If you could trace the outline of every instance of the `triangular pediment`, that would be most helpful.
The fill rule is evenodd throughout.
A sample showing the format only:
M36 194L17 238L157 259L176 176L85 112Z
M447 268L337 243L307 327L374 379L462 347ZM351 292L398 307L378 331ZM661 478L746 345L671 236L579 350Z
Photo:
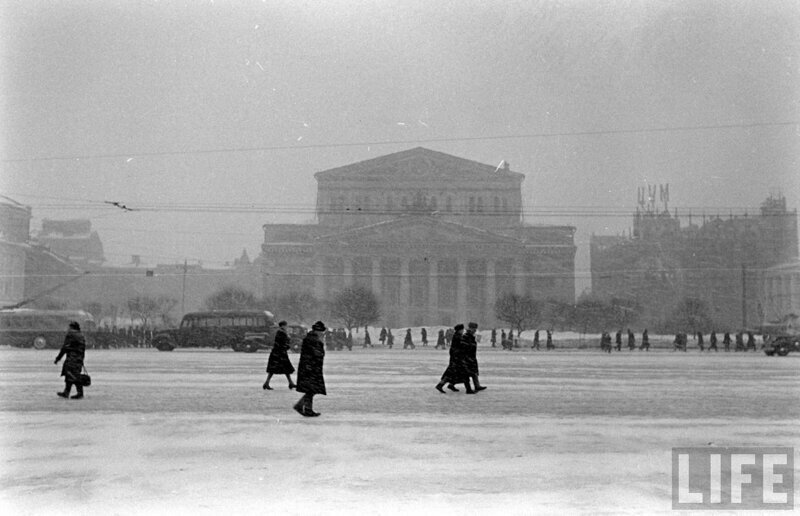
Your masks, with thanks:
M522 174L512 172L503 166L486 164L423 148L415 148L316 173L317 180L343 180L374 179L379 178L412 180L429 179L477 179L496 178L500 176L523 178Z
M348 230L343 232L326 235L319 238L319 242L326 242L353 245L361 243L382 243L395 245L405 243L454 244L474 244L478 243L487 244L493 243L502 244L520 244L517 239L482 229L442 220L434 216L409 216Z

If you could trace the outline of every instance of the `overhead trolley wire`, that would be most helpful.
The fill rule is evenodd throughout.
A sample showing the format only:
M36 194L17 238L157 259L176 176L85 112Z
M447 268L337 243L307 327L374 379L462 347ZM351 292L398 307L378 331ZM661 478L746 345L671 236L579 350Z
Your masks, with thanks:
M716 130L791 126L800 125L798 121L736 123L705 125L661 127L634 129L616 129L537 133L528 133L499 135L407 139L401 140L379 140L354 142L261 146L248 146L228 148L183 150L182 151L122 152L99 154L67 155L9 158L0 160L3 163L76 160L107 159L215 154L314 149L391 145L483 141L564 137L598 136Z

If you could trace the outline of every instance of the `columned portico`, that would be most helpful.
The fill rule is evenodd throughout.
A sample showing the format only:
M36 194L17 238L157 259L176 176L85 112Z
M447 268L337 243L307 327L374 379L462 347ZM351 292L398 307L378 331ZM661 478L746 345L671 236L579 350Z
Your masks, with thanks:
M262 252L265 292L272 296L307 289L323 306L345 287L356 285L372 289L379 301L383 320L378 322L389 327L450 325L472 319L485 327L496 324L493 307L499 296L512 293L574 301L574 281L537 283L528 279L533 272L556 275L572 274L575 252L572 226L525 226L520 217L522 174L424 149L418 148L315 174L318 184L318 222L314 224L266 224ZM319 313L320 319L331 314Z

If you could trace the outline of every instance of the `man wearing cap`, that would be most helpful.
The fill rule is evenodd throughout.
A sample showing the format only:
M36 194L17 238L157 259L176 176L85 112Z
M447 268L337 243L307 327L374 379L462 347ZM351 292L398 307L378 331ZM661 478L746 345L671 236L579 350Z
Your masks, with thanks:
M467 329L461 341L465 351L465 366L468 376L472 379L474 387L474 393L486 389L485 386L480 385L479 378L479 368L476 354L477 350L477 343L475 335L478 325L476 322L470 322Z
M286 330L287 322L281 320L278 324L278 330L275 335L274 343L270 353L266 370L268 374L265 382L263 385L263 390L272 390L269 384L271 379L274 374L284 374L288 381L288 386L290 390L296 387L290 376L295 370L288 356L288 351L290 348L290 338Z
M303 340L301 347L301 354L298 367L296 390L305 394L293 407L297 412L306 417L315 417L321 414L313 410L313 397L317 394L326 395L326 389L323 374L323 364L325 353L325 349L319 334L327 331L323 321L318 321L313 324L311 329Z

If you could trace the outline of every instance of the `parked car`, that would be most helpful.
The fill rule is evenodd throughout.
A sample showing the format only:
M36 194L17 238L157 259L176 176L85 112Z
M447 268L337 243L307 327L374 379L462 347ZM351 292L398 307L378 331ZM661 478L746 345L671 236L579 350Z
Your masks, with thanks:
M795 335L783 334L781 335L770 336L764 347L765 354L769 356L773 356L777 354L779 356L787 356L791 351L800 352L800 335Z

